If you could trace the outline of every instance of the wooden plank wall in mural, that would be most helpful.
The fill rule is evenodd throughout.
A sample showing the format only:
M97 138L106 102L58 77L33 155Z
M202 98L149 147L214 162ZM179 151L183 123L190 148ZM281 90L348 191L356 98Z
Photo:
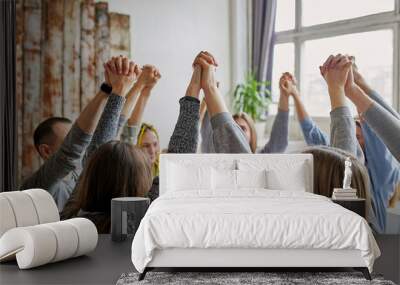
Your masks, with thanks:
M33 143L33 133L38 124L48 117L55 116L63 116L75 121L80 111L95 94L104 77L102 73L103 69L103 63L112 55L130 55L130 20L129 15L108 12L108 4L103 2L96 3L92 0L16 0L17 21L16 32L16 93L18 129L18 178L19 182L32 173L40 166L41 161Z
M80 0L69 0L64 2L64 32L63 73L63 114L68 114L68 116L71 120L75 120L79 114L80 110L80 54L81 30L80 20L81 14L81 5Z
M130 44L131 46L130 37L130 19L129 15L123 15L116 13L109 13L110 21L110 36L111 52L111 56L115 56L122 55L130 57Z
M95 40L96 44L95 55L95 63L103 63L107 61L110 57L110 26L108 8L106 3L97 3L95 11L96 23L96 27ZM102 64L96 64L95 81L97 87L104 81L104 69Z

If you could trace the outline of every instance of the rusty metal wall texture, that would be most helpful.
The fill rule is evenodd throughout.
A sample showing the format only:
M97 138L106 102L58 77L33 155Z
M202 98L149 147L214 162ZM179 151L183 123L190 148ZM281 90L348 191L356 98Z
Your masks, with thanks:
M86 105L89 101L94 95L96 91L95 80L95 6L93 0L83 0L81 8L81 108Z
M62 116L62 91L63 61L63 48L64 0L44 0L42 12L43 31L42 47L43 45L42 82L42 91L43 117Z
M110 57L112 44L117 54L130 54L129 16L115 13L108 13L108 3L96 3L92 0L16 0L17 23L16 28L16 91L18 130L18 177L20 182L40 167L41 160L33 143L33 132L40 122L50 116L62 116L75 120L82 109L95 94L103 79L103 63ZM114 34L114 45L110 35L111 28Z
M33 142L33 132L35 128L42 120L41 80L41 51L42 21L42 4L41 0L24 0L24 28L23 51L23 112L23 138L22 161L22 176L24 177L28 175L34 170L38 168L40 164L40 159L36 152Z
M81 31L81 24L80 20L81 14L81 4L80 0L65 0L64 5L64 35L63 72L63 115L73 120L75 120L79 114L80 110L80 53Z
M100 2L101 3L96 3L95 12L96 29L95 40L96 48L95 46L96 54L95 58L96 66L96 71L95 78L96 86L100 86L104 79L104 69L103 65L110 57L110 31L109 24L108 7L108 3Z
M17 117L17 146L18 152L17 171L18 175L17 180L20 181L22 172L22 165L23 133L23 51L24 29L24 17L23 0L16 0L16 16L18 20L16 24L16 95Z

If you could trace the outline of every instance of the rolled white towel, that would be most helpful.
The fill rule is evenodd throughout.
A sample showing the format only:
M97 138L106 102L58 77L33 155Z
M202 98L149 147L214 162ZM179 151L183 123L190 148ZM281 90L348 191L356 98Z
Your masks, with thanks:
M50 193L42 189L30 189L21 192L29 195L32 200L36 210L37 216L38 214L39 224L55 222L59 221L60 218L57 206L53 198Z
M0 237L7 231L10 229L17 227L15 216L9 200L4 197L4 196L0 195Z
M52 196L46 191L42 189L30 189L30 190L6 192L0 193L0 237L9 230L16 227L20 227L31 226L44 223L55 222L60 220L58 209Z
M16 223L17 227L22 227L35 225L39 224L39 221L34 204L30 196L22 191L14 191L10 192L2 192L1 195L8 200L11 206Z
M19 227L8 230L0 239L0 261L9 260L16 257L18 265L20 269L26 269L86 254L95 249L98 241L98 235L96 227L90 220L82 218L76 218L68 220L45 224L26 227Z

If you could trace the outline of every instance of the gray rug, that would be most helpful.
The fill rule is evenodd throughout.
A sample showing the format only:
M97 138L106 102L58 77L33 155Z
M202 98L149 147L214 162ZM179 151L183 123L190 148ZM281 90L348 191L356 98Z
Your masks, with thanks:
M226 285L241 284L268 284L279 285L306 284L351 285L363 284L396 285L393 282L385 280L379 275L372 275L373 281L366 280L360 272L321 272L317 273L307 272L243 272L217 272L213 273L203 272L148 272L144 280L138 282L138 273L134 273L122 274L116 285L129 285L138 284L142 285L149 284L155 284L159 285L168 284L176 285L197 284L221 284Z

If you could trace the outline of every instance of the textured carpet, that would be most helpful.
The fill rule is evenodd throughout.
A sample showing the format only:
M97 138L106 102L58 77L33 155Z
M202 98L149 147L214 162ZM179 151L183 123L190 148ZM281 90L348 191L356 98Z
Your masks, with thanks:
M372 275L373 281L366 280L360 272L320 272L316 273L308 272L281 272L277 273L273 272L217 272L213 273L201 272L178 272L174 273L168 272L148 272L144 280L138 282L138 273L134 273L122 274L116 285L151 284L155 284L159 285L168 284L174 285L193 284L221 284L226 285L241 284L277 284L281 285L304 284L345 285L349 284L354 285L360 284L395 285L393 282L385 280L380 276Z

